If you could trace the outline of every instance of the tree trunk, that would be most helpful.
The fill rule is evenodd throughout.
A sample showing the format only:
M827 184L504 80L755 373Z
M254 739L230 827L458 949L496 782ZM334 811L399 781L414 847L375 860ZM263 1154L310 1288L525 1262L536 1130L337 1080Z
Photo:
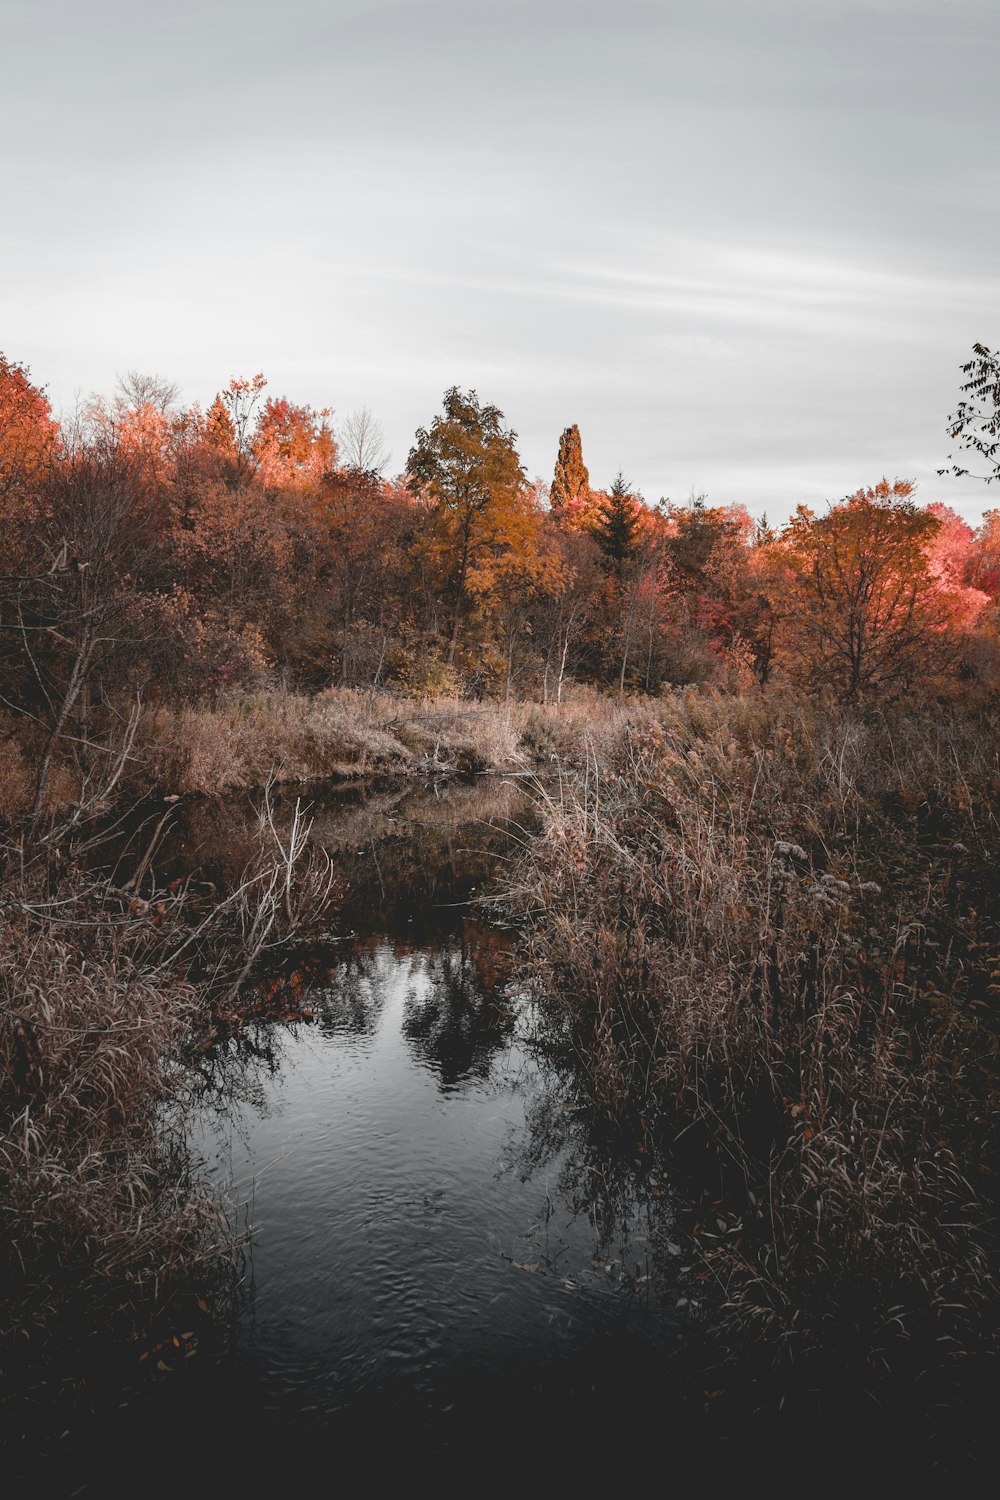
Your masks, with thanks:
M32 825L36 824L44 805L55 744L61 735L86 678L93 639L92 626L88 623L84 628L65 693L53 726L43 750L39 766L35 796L31 814Z
M557 682L556 704L561 706L563 684L564 680L566 664L568 654L569 636L567 631L561 654Z

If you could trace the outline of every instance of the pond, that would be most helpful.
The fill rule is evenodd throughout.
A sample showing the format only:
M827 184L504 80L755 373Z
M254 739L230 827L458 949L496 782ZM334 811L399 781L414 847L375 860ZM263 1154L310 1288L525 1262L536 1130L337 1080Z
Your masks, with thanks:
M713 1188L679 1176L676 1150L658 1158L655 1131L612 1131L581 1103L571 1064L547 1048L515 942L491 900L535 823L533 804L517 782L485 778L471 785L353 787L309 793L312 836L336 861L338 897L332 932L290 958L304 978L298 1020L258 1021L216 1048L205 1060L205 1091L185 1127L194 1161L250 1236L222 1325L193 1300L165 1308L156 1346L124 1351L125 1371L93 1411L51 1418L42 1451L13 1453L14 1494L74 1496L142 1495L247 1496L342 1485L438 1483L449 1489L646 1484L646 1474L719 1487L761 1470L771 1483L799 1483L821 1457L824 1475L895 1483L924 1474L942 1445L903 1402L894 1414L872 1396L866 1371L844 1368L820 1389L808 1370L719 1353L701 1316L700 1268L688 1233L691 1211L712 1218ZM212 800L186 805L162 857L161 880L179 871L224 887L244 865L251 846L252 803ZM971 1402L963 1430L984 1428Z
M657 1451L671 1435L678 1444L704 1399L680 1374L679 1246L671 1242L665 1187L649 1163L600 1146L563 1078L534 1043L534 1008L511 958L512 940L481 902L529 832L533 807L516 783L484 780L476 785L348 791L314 800L312 836L336 859L342 883L333 954L308 992L309 1020L260 1024L221 1047L211 1061L211 1084L189 1131L202 1167L253 1231L232 1324L221 1346L186 1360L168 1346L145 1390L123 1391L123 1404L84 1435L69 1433L61 1463L68 1493L102 1494L137 1480L207 1494L257 1494L322 1469L339 1478L433 1464L434 1473L483 1477L531 1459L559 1476L576 1466L621 1462L621 1432ZM236 804L202 803L187 810L168 858L219 878L242 861L243 812Z

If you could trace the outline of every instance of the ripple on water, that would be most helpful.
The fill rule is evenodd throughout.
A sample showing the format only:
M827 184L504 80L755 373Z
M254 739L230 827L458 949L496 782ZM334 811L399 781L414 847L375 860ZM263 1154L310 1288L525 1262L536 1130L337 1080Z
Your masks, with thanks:
M349 957L326 991L312 997L317 1023L288 1034L264 1107L243 1118L214 1157L218 1176L253 1185L255 1298L243 1336L268 1383L316 1386L338 1406L349 1403L357 1381L385 1380L425 1392L456 1366L487 1364L533 1347L586 1342L623 1309L605 1273L594 1274L595 1226L558 1195L559 1160L536 1180L502 1169L512 1135L527 1129L526 1103L541 1086L539 1067L519 1034L518 1010L477 986L474 957L457 937L402 953L386 938ZM204 1121L202 1143L211 1149L211 1122Z

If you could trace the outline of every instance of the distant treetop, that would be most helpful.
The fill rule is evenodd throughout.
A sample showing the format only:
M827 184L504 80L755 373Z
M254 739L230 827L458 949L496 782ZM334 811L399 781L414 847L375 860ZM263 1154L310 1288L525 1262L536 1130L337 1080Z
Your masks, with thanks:
M571 523L582 517L588 511L591 497L589 474L583 461L581 437L578 424L565 428L560 438L553 482L550 488L550 500L552 511Z

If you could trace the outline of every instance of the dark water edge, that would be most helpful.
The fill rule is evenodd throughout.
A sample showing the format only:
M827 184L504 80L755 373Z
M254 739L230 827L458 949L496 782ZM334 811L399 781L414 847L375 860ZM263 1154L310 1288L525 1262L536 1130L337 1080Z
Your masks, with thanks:
M469 786L348 788L311 801L314 837L336 858L342 881L333 955L309 996L313 1023L262 1024L219 1049L193 1136L206 1170L257 1227L235 1313L216 1344L203 1339L195 1358L137 1362L94 1412L77 1412L42 1445L11 1442L4 1460L13 1495L266 1495L280 1490L419 1481L456 1489L696 1483L919 1483L931 1474L984 1482L995 1456L992 1371L970 1381L962 1406L937 1412L930 1426L908 1401L869 1396L851 1373L820 1387L809 1371L769 1372L725 1360L693 1313L665 1170L629 1140L610 1138L576 1106L570 1082L533 1045L532 1001L520 985L510 937L475 904L532 829L534 812L517 785L486 779ZM193 869L221 884L243 865L251 802L193 803L163 854L164 871Z

